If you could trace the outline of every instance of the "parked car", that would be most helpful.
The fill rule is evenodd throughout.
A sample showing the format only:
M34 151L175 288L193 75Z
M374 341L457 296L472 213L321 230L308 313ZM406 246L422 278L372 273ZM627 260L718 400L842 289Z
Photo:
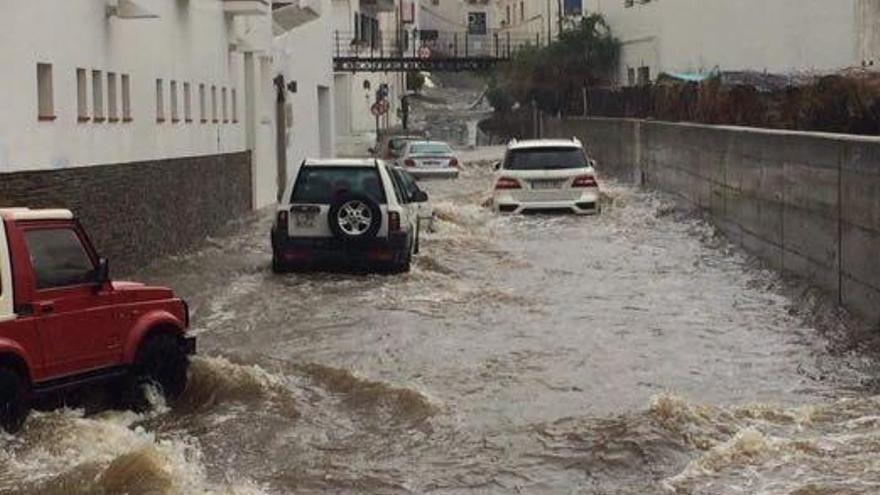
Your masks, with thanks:
M373 154L380 158L387 160L395 160L400 157L403 150L406 144L411 141L418 141L426 139L422 136L411 134L403 134L401 135L392 135L384 137L377 148L372 150Z
M497 211L507 213L518 213L540 211L572 212L578 214L595 214L600 212L600 190L595 171L595 161L589 158L582 145L577 139L570 140L544 140L512 141L508 146L504 160L496 164L493 204Z
M416 210L419 218L420 232L427 231L433 231L433 207L428 199L428 195L420 188L414 176L405 169L400 167L392 167L391 169L400 182L402 188ZM413 201L413 198L418 198L420 197L426 198L424 202Z
M12 433L21 427L33 401L45 395L71 391L83 385L109 381L121 386L127 405L144 405L143 384L153 383L171 402L183 392L187 382L188 356L195 352L195 338L186 335L189 320L188 305L168 288L149 287L139 283L110 281L108 260L99 257L82 227L69 210L36 210L18 208L0 210L0 381L0 426Z
M402 166L416 178L458 178L460 164L456 154L447 143L436 141L423 141L410 141L405 144L400 156L396 161L398 166Z
M416 204L427 201L427 194L408 195L385 162L375 159L325 159L304 161L294 173L278 208L271 234L273 253L273 271L278 272L316 268L326 266L355 265L395 273L409 272L413 256L419 249L419 222Z

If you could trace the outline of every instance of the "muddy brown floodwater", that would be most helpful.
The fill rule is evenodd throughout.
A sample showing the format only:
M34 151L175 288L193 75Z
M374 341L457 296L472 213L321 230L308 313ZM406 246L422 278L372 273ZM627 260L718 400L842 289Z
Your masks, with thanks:
M423 253L411 274L396 277L325 274L277 276L270 273L268 237L271 213L263 212L238 225L236 235L214 239L201 252L160 263L142 275L150 281L170 285L190 300L200 349L184 399L171 410L158 402L147 415L110 411L91 416L75 410L35 413L20 435L0 439L0 492L22 494L534 493L625 494L875 494L880 492L880 400L873 394L874 358L835 340L847 322L812 301L812 291L800 291L723 242L707 224L675 208L669 198L605 180L609 200L601 217L499 217L481 206L492 176L488 166L470 163L460 181L427 183L438 213L437 229L423 241Z

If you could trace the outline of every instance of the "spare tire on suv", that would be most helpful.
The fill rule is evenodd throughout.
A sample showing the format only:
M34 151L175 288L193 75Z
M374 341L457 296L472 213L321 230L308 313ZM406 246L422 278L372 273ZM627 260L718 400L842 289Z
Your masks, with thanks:
M359 243L373 238L377 235L382 223L382 212L378 203L367 195L357 194L346 194L341 196L332 203L329 210L328 219L329 229L338 240L348 243Z

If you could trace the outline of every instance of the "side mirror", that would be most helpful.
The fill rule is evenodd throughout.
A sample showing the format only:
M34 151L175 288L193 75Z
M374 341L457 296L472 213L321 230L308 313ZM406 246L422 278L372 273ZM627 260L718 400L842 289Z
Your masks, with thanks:
M95 272L95 284L97 288L101 288L108 283L110 279L109 268L109 261L105 258L100 258L98 265Z
M421 190L416 190L418 191L413 192L412 196L411 201L417 203L424 203L429 201L429 197L427 193Z
M596 160L592 159L589 159L589 163L590 167L595 168L596 168L597 164Z
M501 170L501 166L502 166L501 162L495 162L493 165L494 170L497 171Z

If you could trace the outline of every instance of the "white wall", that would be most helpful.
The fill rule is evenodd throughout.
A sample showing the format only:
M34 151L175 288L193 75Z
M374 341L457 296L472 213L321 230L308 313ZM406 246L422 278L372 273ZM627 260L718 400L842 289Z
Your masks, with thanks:
M858 52L857 56L858 62L864 66L874 70L880 69L880 1L876 0L858 0L857 5L858 45Z
M604 13L614 34L624 42L620 76L624 81L627 66L637 67L641 64L650 66L652 78L662 71L708 71L717 66L722 70L753 70L774 72L809 71L829 71L857 64L856 37L856 0L836 0L832 3L827 0L660 0L625 8L622 0L586 0L585 7L588 11Z
M292 168L306 158L317 158L332 155L332 151L335 146L336 134L332 124L333 106L332 96L322 104L327 108L322 109L319 104L319 88L333 88L333 43L334 23L331 14L331 0L323 0L323 13L320 18L304 24L275 39L275 64L276 74L282 74L287 82L296 81L297 93L286 92L286 98L291 107L292 122L288 122L288 141L287 154L288 178ZM318 125L322 112L327 112L331 119L329 131L322 131ZM329 145L330 153L326 149L322 150L322 139L325 140L325 149Z
M245 89L242 53L230 50L230 43L249 26L253 38L268 33L268 24L227 17L220 0L140 0L141 5L160 16L156 19L125 20L105 15L106 2L97 0L20 0L4 2L0 23L0 136L0 172L47 169L245 151ZM117 100L121 112L121 75L128 74L131 81L132 122L78 122L76 68L88 70L88 103L93 112L91 70L102 70L105 117L108 110L107 72L117 73ZM38 121L36 63L52 63L55 121ZM228 123L210 121L210 86L217 86L219 115L223 87L228 88ZM156 78L164 79L165 122L156 122ZM170 83L177 80L180 122L171 122ZM193 122L184 122L184 81L191 84ZM202 123L199 118L199 84L206 84L208 123ZM232 122L232 88L237 96L238 123ZM271 162L256 162L260 175L273 166ZM255 194L256 205L265 204L263 192ZM256 185L265 181L257 177Z

